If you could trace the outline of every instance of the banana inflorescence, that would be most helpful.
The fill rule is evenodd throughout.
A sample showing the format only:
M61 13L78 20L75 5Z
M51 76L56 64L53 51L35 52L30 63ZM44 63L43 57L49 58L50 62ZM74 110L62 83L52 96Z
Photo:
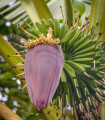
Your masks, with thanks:
M62 23L62 25L59 24L61 24L59 20L54 20L54 21L50 19L46 21L42 18L41 23L41 24L37 22L38 23L35 23L36 27L31 29L31 33L27 33L29 37L29 41L25 43L25 47L30 48L35 46L39 44L49 44L47 45L61 44L62 50L64 54L65 59L64 68L62 72L60 80L59 85L53 98L54 103L58 106L56 107L62 109L67 106L66 105L70 104L72 113L74 115L77 108L82 113L83 113L84 118L89 118L90 110L92 109L96 110L97 105L96 107L95 101L97 101L102 104L102 100L105 100L105 93L102 91L105 90L105 83L104 85L105 80L105 76L104 65L105 65L104 60L105 60L103 56L102 57L103 50L100 45L97 45L98 40L99 36L95 36L92 30L89 32L82 26L80 29L74 26L73 26L69 28L68 27L66 23Z

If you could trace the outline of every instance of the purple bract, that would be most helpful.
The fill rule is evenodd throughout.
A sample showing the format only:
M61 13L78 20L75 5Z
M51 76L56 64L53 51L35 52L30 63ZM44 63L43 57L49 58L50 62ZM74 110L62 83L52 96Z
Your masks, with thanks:
M38 45L33 48L29 49L27 53L26 54L25 62L24 67L26 83L29 95L32 103L35 107L39 111L44 109L50 103L57 88L60 78L61 73L63 68L64 62L64 57L61 49L59 45L55 45L51 46L52 45L45 45L41 44L39 45Z

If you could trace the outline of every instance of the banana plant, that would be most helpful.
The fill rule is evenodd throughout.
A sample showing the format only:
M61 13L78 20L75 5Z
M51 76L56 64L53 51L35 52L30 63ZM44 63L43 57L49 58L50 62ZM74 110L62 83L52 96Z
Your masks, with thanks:
M32 28L30 33L24 29L24 28L19 25L18 26L24 33L28 34L29 40L25 43L25 47L29 49L30 48L31 49L40 45L40 44L45 45L52 46L52 47L56 46L56 47L60 45L62 49L65 58L64 67L64 68L61 75L59 84L57 89L54 95L53 100L54 105L57 110L56 112L61 110L61 118L65 120L66 114L65 115L66 109L66 107L69 103L71 107L72 115L77 119L90 119L90 110L97 113L97 105L95 104L95 100L101 103L105 96L103 92L105 88L104 83L104 78L103 63L104 65L103 51L101 47L97 42L97 41L100 36L100 34L96 36L94 35L94 31L92 28L90 31L87 29L89 24L87 20L78 30L79 19L80 21L80 16L78 17L76 22L75 17L71 17L71 19L68 19L68 13L66 12L67 15L67 19L64 19L61 21L62 25L60 28L60 21L58 20L46 19L47 18L51 18L52 16L50 12L49 13L48 11L49 15L48 14L44 16L40 16L37 7L37 1L32 1L34 8L37 11L39 18L45 18L40 20L40 21L35 23L36 28ZM67 12L70 10L72 14L72 5L70 1L66 0L65 4ZM16 51L4 55L2 52L2 54L6 59L12 59L11 57L13 54L16 55ZM42 9L44 5L45 11L43 8L43 13L48 9L43 0L41 3ZM53 118L54 120L58 119L58 117L51 117L52 113L51 111L50 114L50 120ZM84 114L80 116L79 115L78 111L82 113ZM97 114L96 118L101 116ZM74 26L71 26L71 22L72 24ZM2 43L6 45L4 42ZM5 49L2 51L6 51ZM2 37L1 40L2 42ZM11 60L10 61L11 64Z

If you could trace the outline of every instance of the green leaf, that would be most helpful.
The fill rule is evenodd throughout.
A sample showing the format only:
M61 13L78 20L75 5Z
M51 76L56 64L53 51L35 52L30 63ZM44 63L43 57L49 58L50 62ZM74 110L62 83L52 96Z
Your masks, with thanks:
M90 13L91 6L92 0L72 0L73 8L75 12L76 9L77 13L76 11L76 16L77 18L80 14L81 15L81 19L80 24L81 24L85 22L85 17L89 17ZM82 23L81 22L82 20Z
M73 5L74 9L79 13L77 14L82 16L85 11L86 8L84 3L80 1L75 0L73 1Z

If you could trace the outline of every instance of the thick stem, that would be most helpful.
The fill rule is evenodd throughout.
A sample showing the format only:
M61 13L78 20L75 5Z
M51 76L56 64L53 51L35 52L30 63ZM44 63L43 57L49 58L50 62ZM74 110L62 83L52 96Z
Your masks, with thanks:
M34 22L39 22L40 20L36 10L33 5L31 1L32 0L20 0L20 1L28 15L33 23L34 24L36 23Z
M4 39L0 34L0 54L6 61L11 67L11 69L13 65L14 66L21 62L24 62L24 59L20 56L11 56L13 55L17 55L15 54L19 52L14 48L13 47L13 46L9 44L5 39L4 41ZM16 74L19 74L23 72L19 70L21 69L25 69L24 68L23 64L22 66L18 66L18 67L12 69L14 70ZM24 77L24 75L22 75L19 77ZM19 53L18 55L20 55Z
M38 15L40 19L44 18L46 20L51 19L49 18L53 19L53 17L45 1L46 0L32 0L33 5L35 9L36 10Z
M24 120L20 117L10 109L6 106L0 102L0 115L3 119L8 120Z

